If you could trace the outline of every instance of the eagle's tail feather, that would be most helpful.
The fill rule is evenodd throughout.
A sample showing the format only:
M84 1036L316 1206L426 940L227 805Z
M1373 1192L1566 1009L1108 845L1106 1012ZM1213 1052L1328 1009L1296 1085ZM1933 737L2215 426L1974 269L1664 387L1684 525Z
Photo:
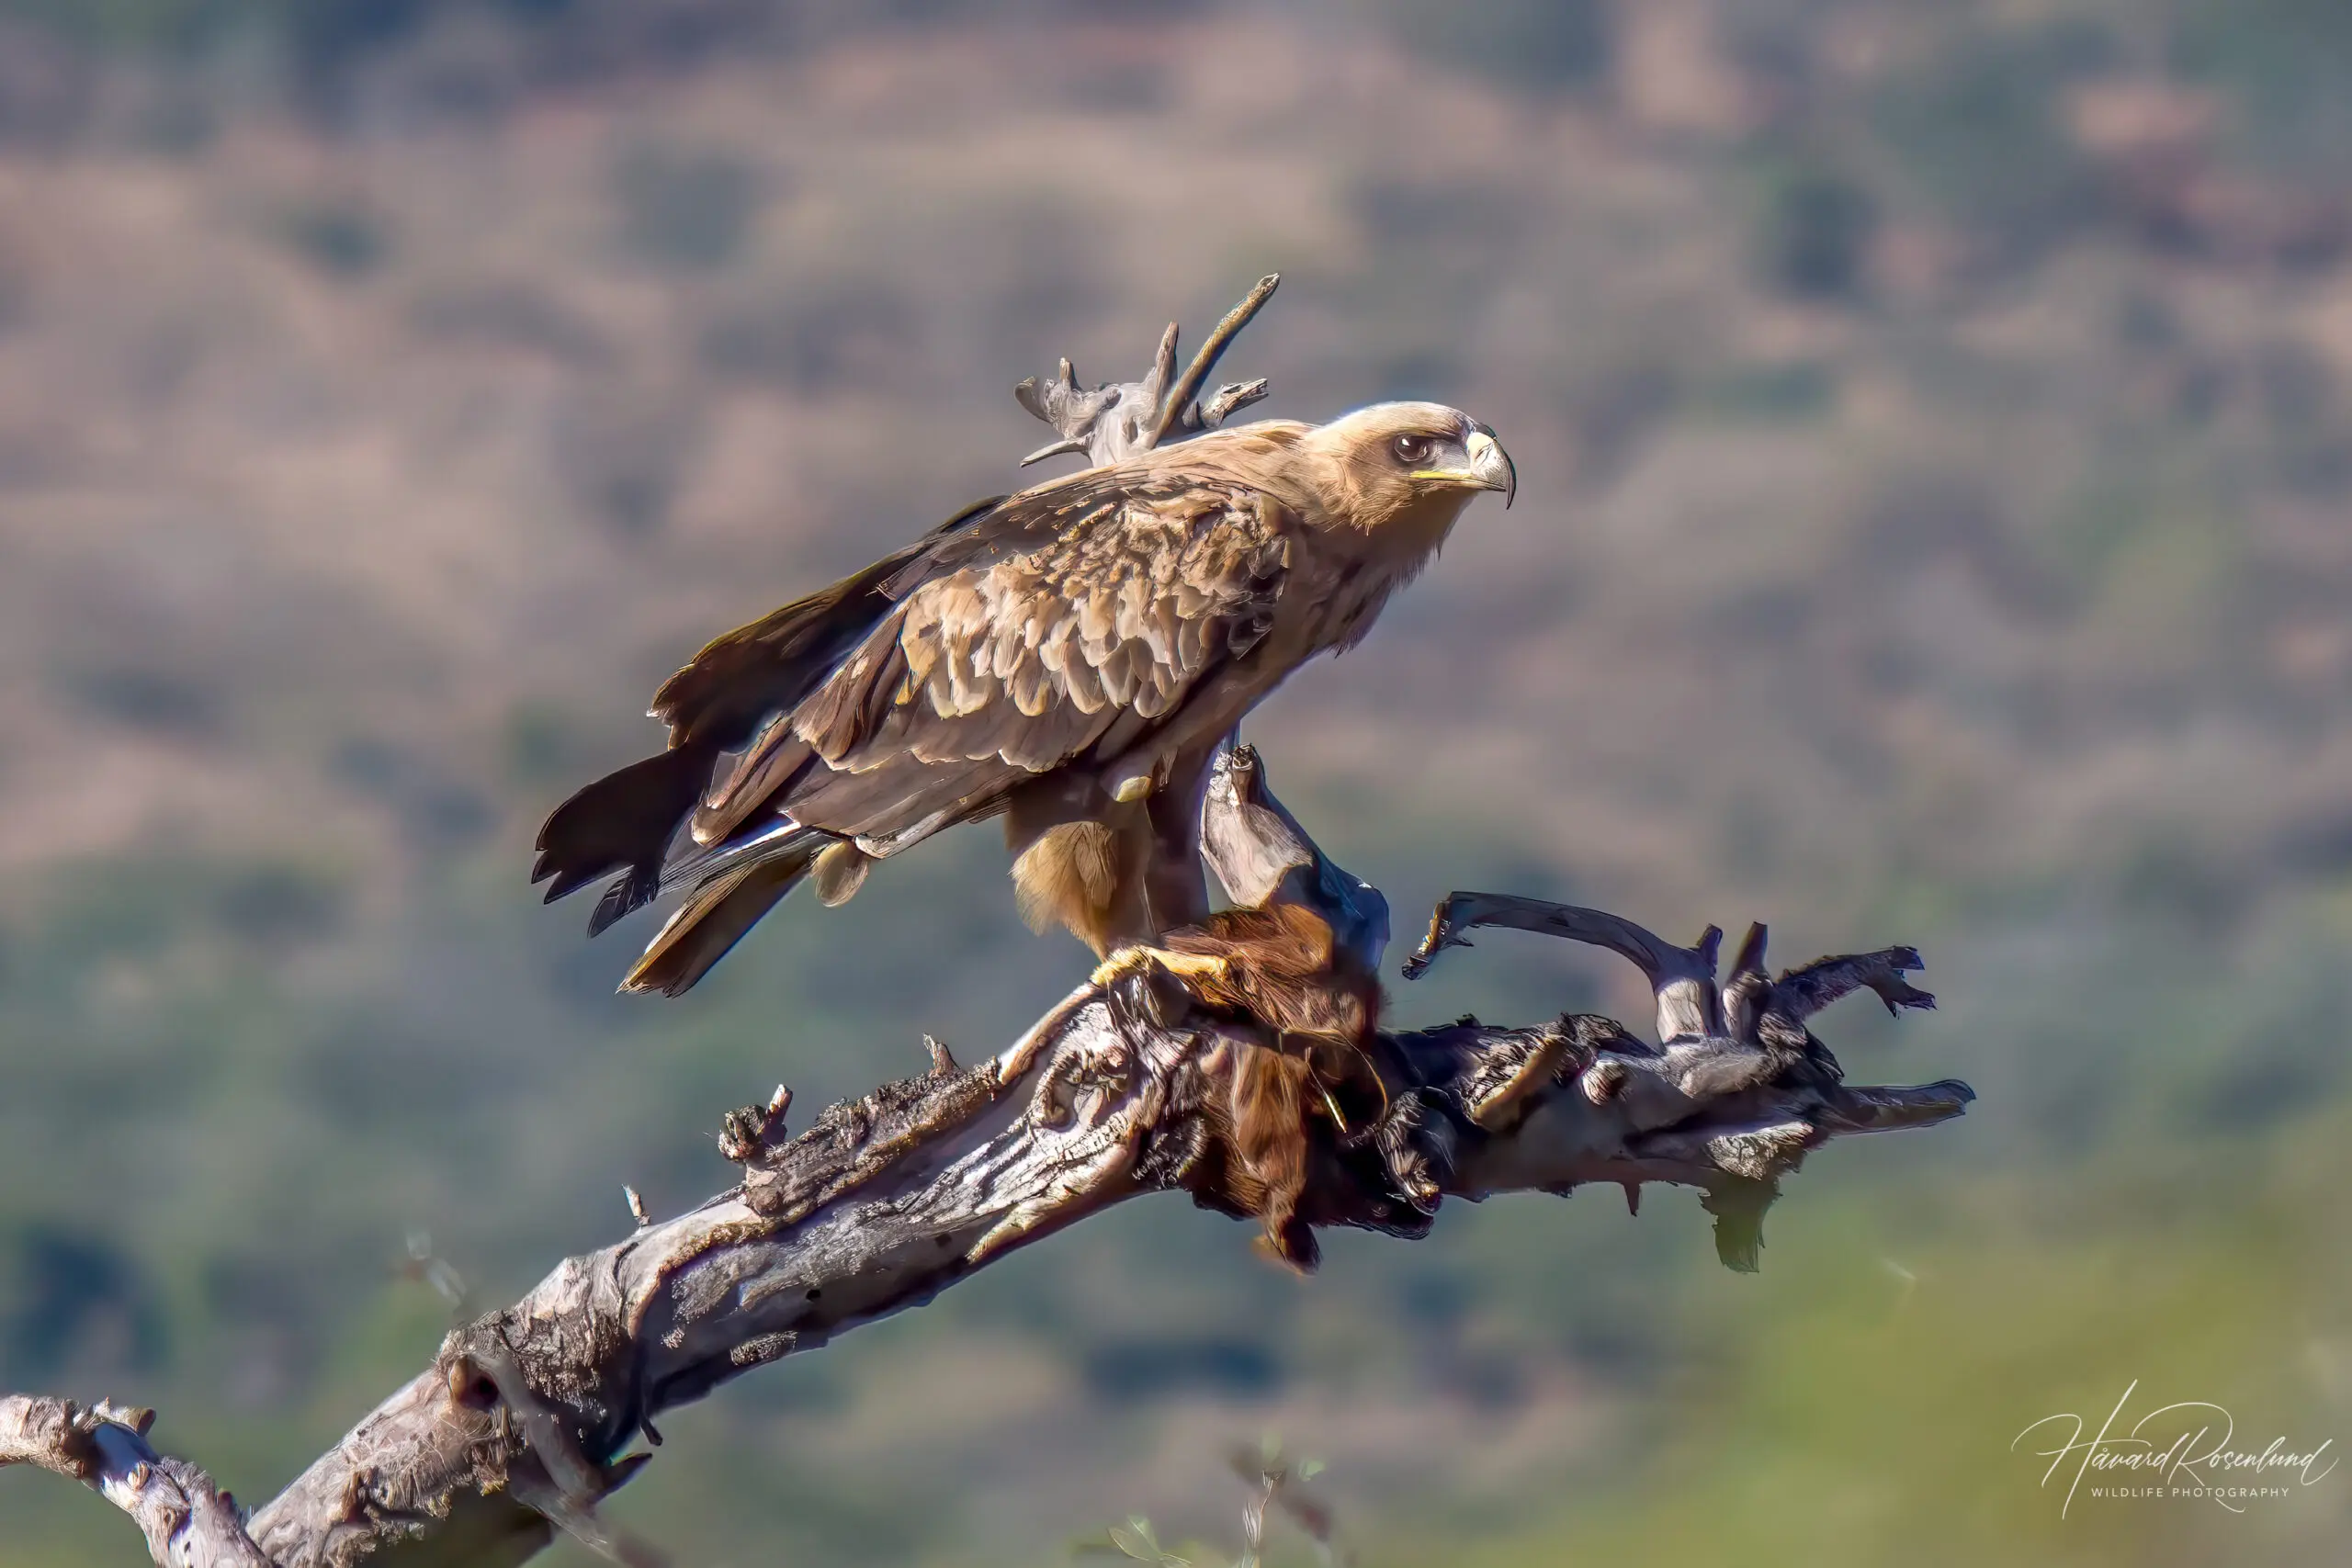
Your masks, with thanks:
M689 745L664 751L601 778L577 792L552 813L538 835L533 882L553 880L545 898L551 903L616 870L627 868L630 874L624 881L639 891L657 876L678 823L693 809L708 782L718 753L706 746ZM618 915L606 916L600 904L601 929Z
M618 987L622 992L658 992L673 998L689 989L808 874L822 840L805 840L786 853L719 874L706 882L673 914Z
M661 880L658 869L633 867L608 886L592 912L587 930L593 939L631 912L652 901L660 893Z

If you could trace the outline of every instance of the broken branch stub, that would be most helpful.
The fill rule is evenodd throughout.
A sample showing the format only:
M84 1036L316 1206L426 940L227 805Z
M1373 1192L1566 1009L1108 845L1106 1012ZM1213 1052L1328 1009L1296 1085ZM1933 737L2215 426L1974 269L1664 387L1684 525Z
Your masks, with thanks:
M1237 733L1225 739L1214 758L1201 819L1201 852L1229 897L1238 906L1259 908L1277 902L1298 903L1318 910L1332 926L1336 942L1354 953L1368 970L1380 967L1390 936L1389 908L1379 889L1331 863L1287 808L1272 794L1257 748L1238 741Z
M268 1558L254 1541L236 1501L194 1464L160 1455L146 1440L155 1416L151 1409L115 1406L105 1401L87 1408L69 1400L22 1395L0 1395L0 1466L27 1463L87 1484L131 1517L146 1540L153 1561L163 1568L273 1568Z
M1204 400L1199 395L1224 352L1275 291L1280 275L1264 276L1213 330L1181 377L1173 376L1180 328L1172 321L1164 331L1149 371L1138 381L1080 387L1072 362L1063 357L1052 379L1025 378L1013 389L1017 400L1032 415L1057 430L1060 438L1022 458L1023 468L1057 455L1083 454L1091 467L1114 464L1156 447L1172 437L1218 426L1235 412L1264 398L1269 389L1265 378L1226 384Z

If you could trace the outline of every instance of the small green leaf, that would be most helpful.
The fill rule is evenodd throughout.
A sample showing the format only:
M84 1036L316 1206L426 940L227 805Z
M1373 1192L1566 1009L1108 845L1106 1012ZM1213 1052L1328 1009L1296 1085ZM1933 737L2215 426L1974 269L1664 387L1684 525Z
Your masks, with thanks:
M1157 1544L1152 1540L1148 1522L1139 1518L1131 1522L1141 1529L1112 1526L1109 1533L1113 1543L1129 1558L1139 1562L1157 1562L1160 1556Z
M1307 1460L1301 1464L1298 1473L1301 1480L1311 1480L1326 1469L1324 1462L1318 1460Z

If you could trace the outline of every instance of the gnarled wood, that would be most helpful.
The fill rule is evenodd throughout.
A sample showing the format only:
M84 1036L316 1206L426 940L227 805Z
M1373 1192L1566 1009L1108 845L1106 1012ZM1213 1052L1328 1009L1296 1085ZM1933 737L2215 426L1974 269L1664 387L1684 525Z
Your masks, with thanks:
M1021 1247L1145 1191L1177 1190L1223 1209L1216 1128L1205 1113L1230 1043L1190 1020L1164 1025L1135 996L1082 987L997 1056L967 1068L935 1050L925 1071L828 1110L787 1141L786 1093L729 1118L725 1148L744 1167L741 1181L693 1211L562 1263L523 1300L450 1335L430 1366L373 1412L251 1520L251 1538L277 1566L523 1562L565 1529L621 1561L648 1561L648 1550L604 1527L595 1506L647 1459L627 1449L662 1414L738 1375L928 1299ZM1528 1029L1463 1023L1391 1037L1412 1083L1376 1128L1319 1148L1301 1212L1313 1223L1421 1235L1444 1198L1668 1181L1704 1193L1726 1262L1753 1264L1757 1221L1782 1177L1815 1145L1847 1133L1927 1125L1962 1112L1971 1093L1956 1081L1904 1089L1847 1089L1818 1060L1719 1032L1652 1044L1601 1018L1573 1016ZM1368 941L1386 912L1375 890L1332 866L1266 787L1262 761L1246 749L1225 758L1208 795L1204 837L1212 866L1230 886L1306 902ZM1599 915L1566 922L1652 956L1638 926ZM1875 955L1845 962L1874 974Z
M1179 325L1170 322L1158 346L1151 369L1139 380L1081 388L1070 360L1060 359L1056 378L1041 384L1035 377L1023 379L1013 390L1023 408L1057 431L1060 438L1021 459L1024 467L1060 454L1084 454L1091 467L1114 464L1157 446L1172 436L1214 428L1240 409L1261 400L1269 391L1266 379L1225 384L1204 400L1195 400L1225 350L1276 290L1279 274L1265 276L1216 326L1182 377L1170 384L1179 337Z
M0 1455L113 1478L164 1562L337 1568L355 1563L519 1563L565 1529L619 1562L656 1560L599 1520L595 1506L647 1460L627 1448L662 1412L702 1397L724 1381L928 1299L974 1270L1109 1205L1151 1190L1179 1190L1229 1213L1213 1104L1231 1043L1195 1021L1159 1021L1157 1007L1118 987L1081 987L997 1056L966 1069L934 1045L927 1071L827 1110L796 1138L785 1138L787 1091L729 1118L722 1147L744 1168L741 1182L691 1212L562 1263L524 1299L449 1336L433 1362L233 1533L233 1508L193 1469L153 1457L134 1426L52 1402L0 1401ZM1318 1148L1300 1212L1312 1223L1421 1235L1444 1198L1668 1182L1702 1190L1726 1263L1752 1268L1761 1213L1807 1151L1838 1134L1928 1125L1960 1113L1973 1095L1963 1083L1849 1089L1817 1040L1797 1047L1762 1026L1725 1032L1709 944L1677 950L1622 917L1457 895L1438 931L1503 919L1606 944L1642 964L1660 988L1663 1043L1644 1042L1607 1019L1576 1015L1528 1029L1462 1023L1390 1037L1411 1082L1377 1127ZM1378 891L1333 866L1267 787L1261 759L1244 747L1221 759L1204 806L1204 842L1212 867L1237 894L1307 903L1375 953L1386 930ZM1741 1017L1794 1021L1837 993L1917 965L1907 949L1809 965Z
M89 1408L58 1398L0 1395L0 1466L25 1462L86 1483L132 1517L142 1532L154 1562L165 1568L269 1568L269 1560L251 1538L236 1501L194 1464L159 1455L146 1441L154 1416L152 1410L117 1407L103 1400Z

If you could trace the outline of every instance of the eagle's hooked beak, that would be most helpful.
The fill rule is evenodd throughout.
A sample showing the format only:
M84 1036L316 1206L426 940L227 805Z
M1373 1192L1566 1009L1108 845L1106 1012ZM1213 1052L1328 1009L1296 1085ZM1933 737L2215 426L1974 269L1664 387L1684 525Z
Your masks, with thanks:
M1478 428L1472 433L1464 446L1471 475L1482 489L1501 491L1505 497L1505 505L1508 510L1515 497L1516 480L1515 467L1508 454L1489 432Z
M1506 510L1515 496L1516 479L1514 464L1488 430L1476 425L1464 443L1465 467L1460 469L1438 468L1416 470L1413 478L1449 481L1476 490L1501 491L1505 496Z

